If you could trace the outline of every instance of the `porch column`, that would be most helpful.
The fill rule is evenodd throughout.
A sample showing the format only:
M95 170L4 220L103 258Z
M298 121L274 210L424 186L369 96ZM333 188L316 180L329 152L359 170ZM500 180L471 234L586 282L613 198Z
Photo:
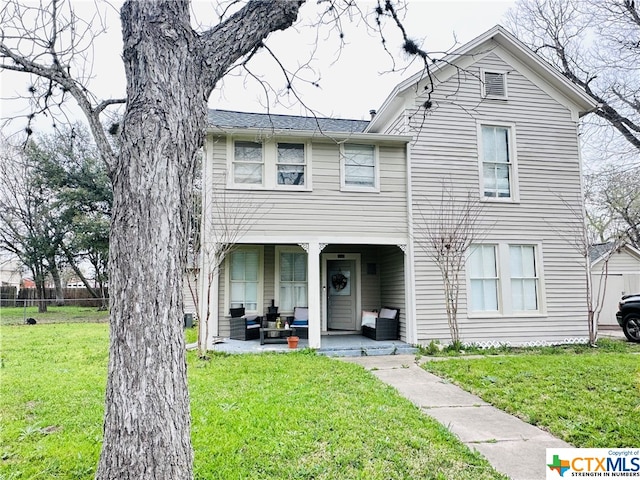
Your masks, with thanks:
M405 288L405 328L406 336L405 341L412 345L417 343L417 326L416 319L414 314L416 310L415 297L414 261L413 248L413 243L411 239L403 250L404 254Z
M320 348L321 344L321 304L320 293L321 289L320 280L320 247L318 242L310 242L308 245L307 255L308 261L308 305L309 323L308 342L310 348Z

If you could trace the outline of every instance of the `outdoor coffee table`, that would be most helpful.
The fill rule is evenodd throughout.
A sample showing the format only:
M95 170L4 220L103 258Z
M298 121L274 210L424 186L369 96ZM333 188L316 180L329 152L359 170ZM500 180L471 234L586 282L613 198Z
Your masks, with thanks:
M295 328L291 327L287 329L283 328L262 327L258 330L260 330L260 344L263 345L266 343L287 343L287 337L295 335ZM278 336L274 337L265 336L265 332L278 332Z

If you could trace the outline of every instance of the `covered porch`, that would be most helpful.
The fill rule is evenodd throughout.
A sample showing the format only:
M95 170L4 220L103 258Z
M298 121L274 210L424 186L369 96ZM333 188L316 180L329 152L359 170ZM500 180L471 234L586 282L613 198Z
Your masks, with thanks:
M418 353L416 348L400 340L376 341L358 334L340 334L336 335L322 335L321 347L315 351L321 355L341 357L411 354ZM229 339L224 339L213 345L210 350L216 352L220 352L232 354L255 354L272 352L277 353L286 353L298 351L309 347L309 339L300 339L297 349L289 349L287 344L267 344L261 345L259 340L250 340L246 341Z
M413 293L409 287L411 271L405 244L399 239L385 239L376 243L359 243L353 238L322 242L317 239L296 243L282 237L268 244L249 243L239 244L222 266L211 291L210 304L219 315L211 315L208 330L211 350L264 351L286 349L286 345L260 345L255 335L248 335L242 341L230 333L230 309L244 306L248 315L263 317L276 306L281 319L292 318L294 307L308 307L308 327L302 336L300 348L309 347L320 351L341 351L343 346L350 351L381 349L388 354L415 341L415 329L412 315ZM384 306L399 309L398 336L392 340L374 340L362 336L362 311L381 310ZM227 339L223 345L213 343L214 337ZM236 347L237 341L244 343L243 347Z

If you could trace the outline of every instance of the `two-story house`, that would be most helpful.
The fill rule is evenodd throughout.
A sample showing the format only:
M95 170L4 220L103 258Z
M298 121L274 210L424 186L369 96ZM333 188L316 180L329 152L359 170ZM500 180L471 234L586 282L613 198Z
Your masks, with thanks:
M449 334L441 275L432 259L415 245L415 213L438 204L445 181L461 196L474 195L483 206L480 222L486 230L469 251L457 313L462 341L486 344L556 343L588 336L584 299L584 262L575 244L577 219L582 203L578 126L580 116L594 107L594 102L500 26L494 28L449 55L428 77L422 71L396 87L371 121L346 120L212 110L203 163L203 257L201 280L214 263L206 242L225 241L219 232L232 231L235 245L210 281L201 281L201 319L209 307L208 335L229 335L229 308L243 305L247 312L262 315L273 301L286 316L297 306L309 307L309 346L321 347L323 334L333 331L359 332L362 312L387 305L400 307L400 338L407 342L424 344L432 340L449 341Z

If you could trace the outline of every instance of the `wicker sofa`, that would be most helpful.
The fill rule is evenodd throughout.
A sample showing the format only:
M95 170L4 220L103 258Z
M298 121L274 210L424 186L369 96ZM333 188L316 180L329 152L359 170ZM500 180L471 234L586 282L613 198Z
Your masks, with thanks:
M377 341L382 340L395 340L399 339L399 321L400 309L395 307L382 307L379 313L374 311L362 311L362 335Z
M260 335L260 330L262 318L256 315L245 315L245 308L233 308L229 310L231 315L230 324L230 338L237 340L248 340L259 339Z

